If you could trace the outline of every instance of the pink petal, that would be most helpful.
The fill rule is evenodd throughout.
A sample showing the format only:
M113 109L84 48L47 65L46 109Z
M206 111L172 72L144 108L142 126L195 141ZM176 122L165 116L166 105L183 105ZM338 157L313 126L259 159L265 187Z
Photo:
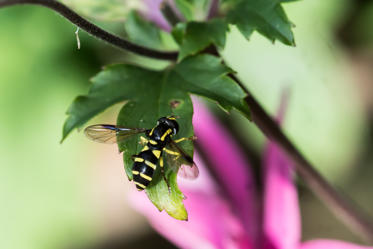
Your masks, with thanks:
M298 248L298 244L300 240L301 231L299 207L296 188L293 182L293 178L292 163L286 157L279 147L275 143L270 142L265 153L264 174L264 205L263 222L264 244L264 248L289 249L293 249ZM286 106L282 103L279 114L281 120Z
M136 210L141 212L146 216L153 227L157 231L180 248L191 249L205 248L208 249L246 249L251 249L249 242L246 236L245 231L240 222L231 212L227 204L211 187L209 180L209 176L204 175L205 179L201 182L192 190L188 189L187 185L184 185L182 191L187 197L184 203L188 213L188 221L181 221L173 219L164 212L160 213L150 202L145 195L140 195L137 191L130 196L132 205L134 205ZM201 175L205 173L204 168L201 164ZM199 189L202 187L207 187L207 189Z
M373 249L373 247L371 246L363 246L345 242L333 240L320 239L318 240L307 241L300 246L300 249Z
M133 193L130 200L135 209L145 215L148 219L153 228L163 236L176 245L181 248L186 248L184 249L201 247L208 248L215 248L213 242L208 239L205 231L206 227L202 220L200 224L196 224L195 217L191 217L191 211L189 206L188 209L189 221L186 222L174 220L170 217L164 212L161 213L157 211L155 207L151 205L148 199L143 195L139 198L139 193ZM188 199L184 202L188 202L189 198L197 199L188 192ZM200 230L205 232L200 234ZM196 227L196 230L193 229Z
M171 27L167 21L164 17L160 9L160 6L163 0L143 0L143 1L145 5L146 9L141 11L142 15L147 19L153 22L160 28L168 32L172 31L171 30Z
M210 113L198 99L193 97L194 111L193 122L198 144L206 154L214 169L212 169L219 180L221 186L231 202L231 206L234 212L241 220L252 242L256 241L258 229L258 220L255 193L255 185L249 163L246 160L241 150L228 133Z
M218 194L216 190L216 186L203 164L199 159L198 153L196 153L194 159L200 170L200 176L195 180L191 181L178 178L178 184L182 191L187 197L184 203L188 213L188 221L181 221L173 219L164 212L159 212L151 203L147 198L145 194L134 191L130 198L130 202L137 210L145 215L155 230L179 247L187 249L196 249L200 248L213 249L219 248L230 249L251 249L245 230L236 216L232 214L226 202Z
M199 153L195 151L193 160L194 160L199 169L199 174L198 178L192 180L183 178L183 177L178 176L178 185L182 192L187 191L198 191L206 193L211 193L216 194L217 192L217 188L216 184L210 175L203 163L200 159Z

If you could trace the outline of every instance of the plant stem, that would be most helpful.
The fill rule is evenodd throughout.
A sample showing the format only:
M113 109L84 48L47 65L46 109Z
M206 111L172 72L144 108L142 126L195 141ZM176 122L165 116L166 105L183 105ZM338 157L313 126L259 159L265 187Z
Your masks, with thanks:
M175 26L178 22L182 22L173 10L169 3L165 1L163 1L160 8L163 15L171 26Z
M132 52L136 54L145 56L157 59L175 61L177 58L177 52L165 52L147 48L130 42L106 31L100 28L94 24L85 19L69 8L65 5L57 1L53 0L0 0L0 8L4 7L24 4L39 5L49 8L57 12L74 24L83 30L84 30L95 37L100 39L120 49Z
M211 19L217 16L218 15L219 7L219 0L211 0L208 13L207 19Z
M362 210L355 206L343 196L334 189L314 168L304 157L296 147L291 142L276 123L274 119L269 116L264 109L235 75L231 74L229 75L247 94L245 101L250 109L253 121L262 132L270 139L277 143L287 155L291 158L295 165L295 170L298 174L315 194L326 203L328 208L335 213L336 216L340 218L351 231L357 235L363 238L367 241L373 243L373 225L370 221L369 216Z

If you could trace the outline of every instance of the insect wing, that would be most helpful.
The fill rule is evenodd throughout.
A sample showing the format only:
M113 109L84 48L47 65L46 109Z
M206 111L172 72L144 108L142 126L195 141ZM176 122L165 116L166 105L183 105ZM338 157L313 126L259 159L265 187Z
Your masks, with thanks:
M122 141L130 136L145 132L146 130L147 129L135 128L130 128L118 127L114 125L99 124L97 125L92 125L87 127L84 131L87 137L94 141L102 143L112 144L115 143Z
M172 142L171 140L170 145L171 150L179 152L184 162L179 163L182 164L178 170L178 176L179 176L186 179L196 179L199 175L199 170L197 166L193 160L191 156L190 156L186 153L173 141Z

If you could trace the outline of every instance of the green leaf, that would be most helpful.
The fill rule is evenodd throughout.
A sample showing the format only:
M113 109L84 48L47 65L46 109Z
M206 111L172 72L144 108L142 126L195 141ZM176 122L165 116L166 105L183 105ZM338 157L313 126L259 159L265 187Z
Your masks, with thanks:
M224 48L226 39L226 32L228 28L227 24L223 20L219 19L214 19L207 22L190 22L185 25L187 26L178 25L173 32L174 37L176 41L180 44L179 60L181 60L189 55L193 55L201 51L211 45L215 45L222 49Z
M93 84L88 95L78 97L73 103L69 111L69 116L64 126L70 129L64 129L64 138L73 129L83 124L91 118L111 105L120 101L129 100L122 109L118 117L117 125L128 127L151 128L155 126L158 119L163 116L175 115L180 117L178 121L180 128L180 132L175 138L193 136L192 117L193 109L190 97L187 93L168 81L168 76L167 71L161 72L148 70L138 67L127 65L115 65L107 68L96 76L93 80ZM171 193L165 195L163 179L158 171L153 178L152 183L147 187L146 191L150 200L161 210L165 209L171 216L177 219L183 220L187 220L187 214L182 202L184 197L178 188L176 182L176 176L178 167L173 167L165 160L165 171L170 183ZM120 151L123 151L125 170L130 180L132 176L131 170L133 163L131 156L140 152L142 147L139 143L139 135L127 139L118 144ZM180 145L189 155L193 156L193 146L191 141L184 141Z
M164 116L175 115L179 117L177 120L180 126L180 131L176 138L193 136L192 116L193 112L193 107L189 95L185 92L180 90L175 84L171 84L168 80L167 73L163 73L163 79L155 81L149 78L149 84L147 89L139 89L138 95L148 94L135 101L129 101L122 109L118 117L117 125L127 127L140 127L149 129L155 126L157 119ZM187 213L183 204L184 195L180 191L177 186L176 178L178 166L170 165L170 161L165 160L165 174L170 184L171 192L169 195L167 186L160 173L159 167L155 172L153 179L149 186L145 189L149 198L160 211L164 210L171 216L180 220L187 220ZM119 143L119 147L123 154L125 169L129 179L133 179L131 171L133 163L131 156L139 153L143 146L139 144L139 135ZM193 145L191 141L185 141L180 144L184 151L192 156L193 154Z
M153 179L149 186L145 190L149 198L152 202L160 211L164 210L171 216L180 220L187 220L187 213L183 204L184 195L182 194L177 185L176 178L177 173L174 166L168 164L168 161L165 161L165 174L170 184L171 194L168 193L168 188L161 174L159 167L155 172ZM169 115L171 113L158 114L155 112L151 112L153 104L158 105L152 101L147 103L143 103L130 102L123 107L118 117L118 125L127 126L132 126L137 125L134 123L141 123L142 126L147 123L147 128L151 128L155 125L155 121L160 117ZM123 154L127 175L132 175L131 171L133 163L131 156L140 152L142 147L139 143L138 137L133 139L128 139L119 145L120 149L125 151ZM180 128L181 136L189 136L193 135L192 124L187 122L185 117L190 118L191 121L192 109L191 101L187 95L185 98L186 102L182 103L176 112L177 112L189 115L183 117L185 121L178 120L178 123L183 125ZM189 141L189 145L185 144L181 145L184 150L191 155L190 148L192 149L192 145ZM130 114L134 114L135 118L128 115ZM182 128L187 126L187 130ZM142 114L144 110L146 115ZM168 98L163 99L168 101Z
M182 13L186 20L192 20L193 18L193 6L189 1L185 0L175 0L175 3L179 11Z
M243 101L245 94L239 86L226 75L232 72L228 67L224 66L218 58L210 55L200 55L187 57L180 63L163 71L154 71L131 65L116 65L107 67L95 77L88 95L78 97L69 108L69 116L65 122L63 138L65 138L72 129L79 127L96 115L115 103L122 101L127 101L120 112L117 121L117 125L131 128L145 128L149 129L155 126L157 119L163 116L173 115L178 116L179 132L175 138L188 137L194 136L192 122L193 108L189 93L197 94L214 100L227 111L232 108L236 108L249 118L250 113ZM187 220L187 213L183 204L184 197L178 188L176 181L176 176L181 162L173 160L168 157L164 161L165 174L170 184L170 194L158 168L155 172L152 182L146 189L147 196L159 210L164 210L173 217L180 220ZM118 143L119 148L123 153L124 164L128 179L133 179L131 170L133 165L132 156L139 153L143 146L139 144L140 135L136 135ZM193 141L185 141L179 144L188 155L193 156Z
M181 88L188 92L203 96L217 102L224 110L228 111L233 107L237 109L249 119L250 119L250 112L247 106L244 102L245 93L235 82L228 77L228 74L233 73L231 69L223 65L220 59L211 55L199 55L197 56L189 57L177 64L170 74L170 81L175 83Z
M179 220L188 220L188 214L186 210L182 201L186 198L185 197L180 190L177 185L176 181L177 175L173 173L171 175L166 173L168 181L171 187L171 193L169 194L167 185L164 180L160 181L157 185L151 184L146 190L148 196L152 203L157 207L159 211L165 210L169 215ZM161 178L161 177L158 171L158 177Z
M181 91L192 93L206 97L215 101L228 112L233 107L242 112L246 117L250 118L250 112L242 100L246 95L240 87L226 75L234 72L231 69L223 65L217 57L210 55L199 55L187 58L170 70L165 77L166 72L153 71L130 65L114 65L106 68L92 79L92 85L88 95L77 97L67 111L68 117L64 124L62 141L75 128L79 128L89 120L109 107L114 104L126 100L132 100L141 101L151 99L157 91L160 82L167 82L167 89L181 89ZM149 110L153 112L155 106L151 106Z
M285 0L240 0L229 12L227 18L230 23L235 24L244 36L245 36L248 40L254 30L256 30L263 35L272 41L279 40L285 44L294 46L295 44L294 38L291 30L292 24L288 19L281 4L283 2L289 2Z
M177 23L173 29L172 30L172 35L174 39L177 43L177 44L181 45L183 41L185 34L185 32L187 25L186 23Z
M73 102L67 111L68 117L63 128L63 136L62 140L64 140L69 133L75 128L79 128L92 118L114 104L135 97L139 89L147 90L149 79L155 81L161 76L151 71L145 71L137 67L128 65L124 67L120 65L114 65L106 68L95 77L92 80L92 85L87 96L78 96Z
M160 49L164 49L163 43L161 39L160 30L156 25L150 22L146 21L136 12L132 11L128 16L125 22L124 21L125 30L130 40L138 44L151 48Z
M179 11L180 11L187 21L195 20L199 20L201 21L206 19L209 7L210 0L175 0L176 7L177 7Z
M126 22L124 23L124 27L129 40L143 46L160 50L174 50L178 48L177 44L176 44L174 39L170 33L162 30L156 25L152 22L146 20L139 14L135 11L132 11L128 16Z

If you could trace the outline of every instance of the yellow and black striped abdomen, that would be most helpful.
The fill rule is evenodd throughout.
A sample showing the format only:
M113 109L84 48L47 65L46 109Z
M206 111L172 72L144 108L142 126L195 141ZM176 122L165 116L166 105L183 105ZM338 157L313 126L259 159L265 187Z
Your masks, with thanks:
M161 118L158 125L146 133L147 137L147 145L143 149L138 155L133 156L135 162L132 169L133 179L135 183L138 190L143 190L149 185L152 180L154 172L157 168L157 164L162 155L162 152L166 145L170 142L172 134L176 134L178 127L177 123L171 119ZM163 168L162 168L162 173L165 179ZM162 120L165 119L166 121ZM172 124L171 126L170 121Z
M133 179L135 183L138 190L143 190L148 186L152 179L159 158L154 154L153 150L148 149L141 152L137 155L133 157L135 162L132 169Z

